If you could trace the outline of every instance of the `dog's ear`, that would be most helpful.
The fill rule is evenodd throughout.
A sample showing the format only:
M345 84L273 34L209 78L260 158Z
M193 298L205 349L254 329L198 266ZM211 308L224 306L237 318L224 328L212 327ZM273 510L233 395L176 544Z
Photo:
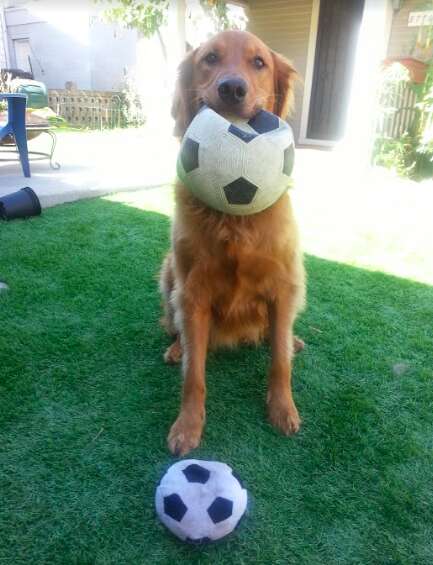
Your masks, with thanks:
M181 63L178 68L178 74L171 111L171 114L175 121L174 134L177 137L182 137L194 116L194 104L195 92L192 92L193 84L195 50L189 52Z
M272 51L272 55L274 64L274 94L275 98L273 112L280 117L284 119L294 111L294 92L296 80L299 80L299 75L290 62L281 55Z

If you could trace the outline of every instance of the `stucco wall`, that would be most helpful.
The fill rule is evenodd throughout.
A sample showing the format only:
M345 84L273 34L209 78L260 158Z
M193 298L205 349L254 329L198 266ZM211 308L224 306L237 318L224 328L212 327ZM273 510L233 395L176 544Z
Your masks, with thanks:
M0 68L6 67L7 66L6 55L6 48L5 44L6 38L6 33L4 27L3 10L0 2Z
M16 66L14 43L15 39L29 39L32 53L31 58L35 78L46 83L48 88L57 89L64 88L66 82L71 81L80 89L105 90L120 90L126 72L135 65L136 32L120 30L113 25L100 22L94 7L87 8L84 4L78 8L73 6L69 7L65 4L58 9L51 10L32 5L25 7L6 9L5 14L9 39L9 49L12 66Z
M301 76L305 77L313 0L266 0L250 0L248 4L250 21L249 30L257 35L273 49L279 52L291 60ZM297 85L295 115L289 120L294 128L296 140L299 135L302 106L303 89L301 84Z

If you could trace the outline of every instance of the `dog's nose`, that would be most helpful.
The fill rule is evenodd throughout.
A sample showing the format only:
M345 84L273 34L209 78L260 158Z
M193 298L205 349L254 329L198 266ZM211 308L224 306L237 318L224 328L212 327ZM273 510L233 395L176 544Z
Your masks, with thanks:
M218 86L218 92L220 97L225 103L230 104L239 104L244 100L247 93L248 89L247 83L241 78L234 77L232 78L227 78L221 81Z

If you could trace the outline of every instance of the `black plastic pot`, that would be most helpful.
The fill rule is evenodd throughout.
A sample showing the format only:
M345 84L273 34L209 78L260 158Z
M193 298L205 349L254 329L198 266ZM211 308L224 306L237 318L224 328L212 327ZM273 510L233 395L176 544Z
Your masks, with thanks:
M41 207L39 199L33 190L29 187L25 187L18 191L2 197L0 197L0 219L9 220L20 218L26 218L32 216L41 215Z

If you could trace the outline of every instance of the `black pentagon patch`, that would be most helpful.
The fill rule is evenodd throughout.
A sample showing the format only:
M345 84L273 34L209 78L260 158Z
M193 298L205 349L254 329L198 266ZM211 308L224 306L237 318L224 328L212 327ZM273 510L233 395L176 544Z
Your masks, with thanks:
M284 153L284 157L283 172L285 175L290 176L293 170L294 164L294 158L295 154L293 145L290 145L289 147L285 149Z
M164 497L164 511L166 515L179 522L181 521L187 511L187 508L183 502L179 495L174 493L168 496Z
M247 122L258 134L266 133L279 128L279 118L275 115L271 113L264 110L261 110L252 118Z
M188 482L193 483L198 483L205 484L208 480L210 476L210 471L201 466L197 464L191 464L181 471L183 472Z
M232 515L233 507L233 503L232 501L222 497L217 497L210 506L207 511L210 517L214 524L220 523L228 518Z
M210 542L212 541L209 537L205 536L205 537L194 539L187 537L185 541L186 541L189 543L196 545L198 545Z
M186 173L198 168L199 164L198 160L199 144L195 141L189 138L186 138L183 143L180 157L184 169Z
M229 184L224 187L224 191L228 202L231 204L247 204L251 203L257 191L257 186L256 186L247 180L241 177Z
M231 133L246 143L248 143L258 136L257 135L244 131L236 126L232 124L231 124L228 130Z

